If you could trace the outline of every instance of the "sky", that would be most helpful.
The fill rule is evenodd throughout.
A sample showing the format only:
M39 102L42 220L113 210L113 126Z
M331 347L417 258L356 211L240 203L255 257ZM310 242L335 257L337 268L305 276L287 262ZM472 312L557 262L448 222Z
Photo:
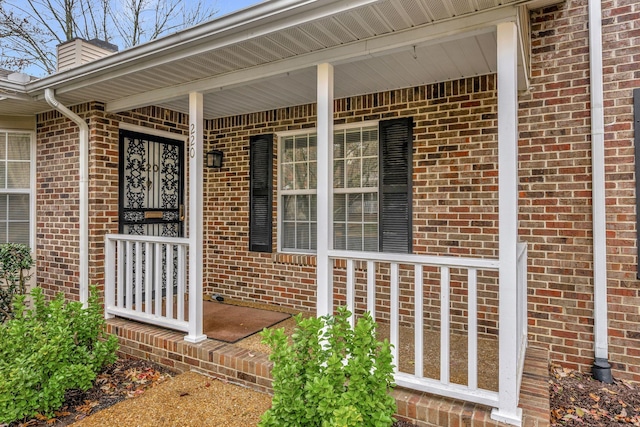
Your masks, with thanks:
M232 12L238 10L257 4L263 2L259 0L217 0L217 7L220 11L218 17Z

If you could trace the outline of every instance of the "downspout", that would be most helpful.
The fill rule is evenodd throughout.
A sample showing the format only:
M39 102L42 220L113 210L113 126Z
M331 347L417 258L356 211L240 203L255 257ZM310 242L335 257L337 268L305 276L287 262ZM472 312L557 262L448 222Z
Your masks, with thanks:
M55 97L55 91L50 88L45 88L45 99L50 106L71 120L79 126L79 197L80 201L79 210L79 262L80 266L79 279L79 295L80 301L85 307L88 301L89 270L88 261L89 226L88 221L89 215L88 160L89 152L88 148L89 142L89 128L86 122L80 117L58 101Z
M592 201L594 276L594 345L595 359L592 369L594 378L605 383L612 383L611 366L608 361L608 322L606 249L605 176L604 123L602 38L601 9L601 0L589 0L588 6L589 14L590 89L591 95L591 139L592 161Z

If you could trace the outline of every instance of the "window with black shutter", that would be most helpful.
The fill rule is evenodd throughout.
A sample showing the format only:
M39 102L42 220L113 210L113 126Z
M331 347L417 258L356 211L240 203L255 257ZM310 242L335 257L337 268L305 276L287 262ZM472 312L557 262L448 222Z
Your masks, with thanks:
M339 250L406 253L412 252L412 149L413 121L410 117L376 122L367 122L341 127L334 130L333 151L333 248ZM279 169L279 250L295 252L311 252L315 250L317 237L316 198L317 140L315 131L289 133L280 136Z
M412 135L413 124L411 117L384 121L379 122L380 158L380 219L379 248L380 252L410 253L412 249Z
M250 214L249 251L272 252L272 227L273 155L273 135L269 134L250 136Z

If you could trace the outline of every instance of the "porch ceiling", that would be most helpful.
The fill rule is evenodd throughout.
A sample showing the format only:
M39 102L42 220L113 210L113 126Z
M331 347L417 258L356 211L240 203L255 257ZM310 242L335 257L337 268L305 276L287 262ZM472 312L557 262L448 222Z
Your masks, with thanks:
M335 67L335 97L344 97L497 72L495 23L506 20L517 20L518 6L527 3L522 0L356 0L348 2L333 0L272 0L184 31L28 84L24 88L34 101L27 103L3 98L0 89L0 114L26 114L50 109L43 101L44 88L54 88L59 101L68 105L94 100L107 103L107 110L116 111L147 105L159 105L181 112L188 112L188 93L195 90L205 93L205 119L315 102L316 96L315 64L331 61ZM520 66L521 86L526 85L526 66Z

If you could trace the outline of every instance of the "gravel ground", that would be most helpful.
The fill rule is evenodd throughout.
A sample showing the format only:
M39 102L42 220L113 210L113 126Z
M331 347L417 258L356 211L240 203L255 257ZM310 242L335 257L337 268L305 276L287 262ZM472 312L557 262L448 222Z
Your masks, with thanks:
M176 426L200 426L243 427L256 425L262 413L270 407L271 401L270 396L232 384L228 384L193 372L178 375L147 391L138 397L123 401L111 407L98 412L72 425L79 427L126 426L151 427Z

